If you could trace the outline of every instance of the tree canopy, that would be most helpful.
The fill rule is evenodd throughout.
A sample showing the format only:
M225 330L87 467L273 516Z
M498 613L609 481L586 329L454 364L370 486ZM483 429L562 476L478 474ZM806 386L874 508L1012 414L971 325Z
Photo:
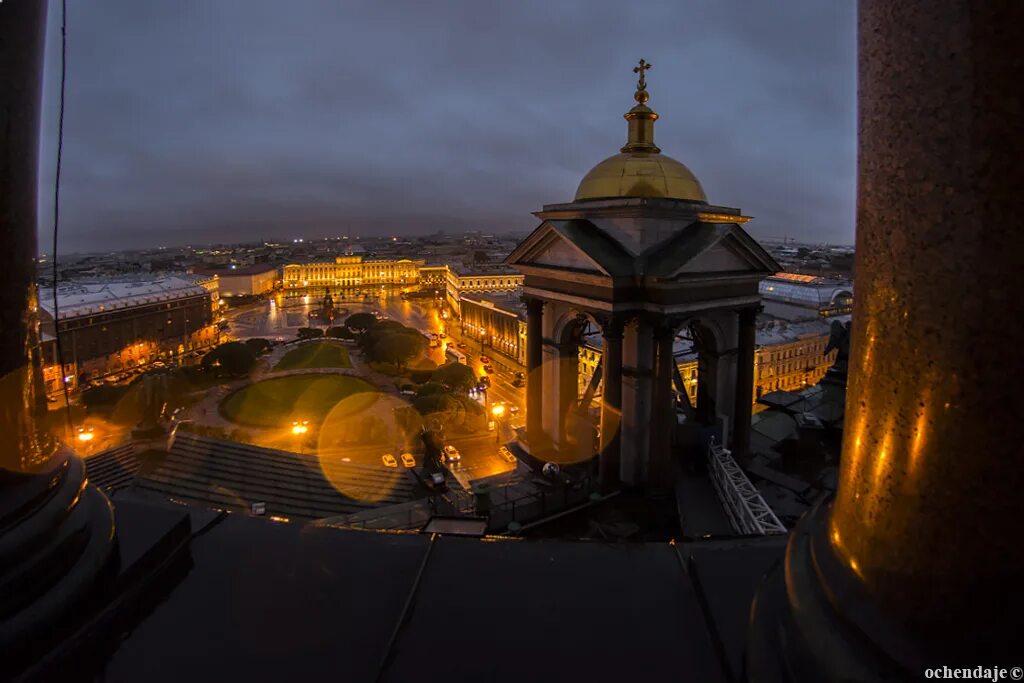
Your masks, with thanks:
M376 318L373 314L365 312L351 314L345 321L345 326L354 331L365 331L371 328L378 322Z
M444 393L446 392L445 387L439 382L435 382L427 382L417 389L416 394L417 397L429 396L433 394Z
M328 337L342 339L352 339L354 336L351 330L346 326L336 326L326 329L326 335Z
M256 355L260 355L269 351L273 345L271 341L263 338L251 338L245 340L243 343L251 349Z
M229 342L220 345L206 354L202 359L201 364L204 369L211 370L221 375L234 376L246 375L256 363L256 355L250 347L241 342Z
M421 335L416 336L397 330L388 332L382 335L375 335L373 343L366 347L366 352L370 359L379 362L391 363L401 368L410 360L419 355L424 349L426 345Z
M450 387L454 390L461 390L465 391L475 386L479 381L472 369L465 365L458 363L450 363L435 370L431 378L432 381L440 382Z

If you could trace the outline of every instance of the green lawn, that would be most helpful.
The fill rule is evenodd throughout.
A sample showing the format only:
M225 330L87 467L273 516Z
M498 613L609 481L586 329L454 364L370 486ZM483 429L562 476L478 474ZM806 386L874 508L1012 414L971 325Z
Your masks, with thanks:
M286 353L273 369L278 370L287 370L321 368L348 368L352 367L347 349L339 343L325 341L323 342L305 344Z
M290 425L294 420L308 420L314 424L320 421L340 402L348 397L354 397L344 402L343 410L350 415L360 412L376 402L378 392L374 386L358 378L340 375L298 375L266 379L248 386L226 397L219 408L225 418L240 424L259 427L281 427Z

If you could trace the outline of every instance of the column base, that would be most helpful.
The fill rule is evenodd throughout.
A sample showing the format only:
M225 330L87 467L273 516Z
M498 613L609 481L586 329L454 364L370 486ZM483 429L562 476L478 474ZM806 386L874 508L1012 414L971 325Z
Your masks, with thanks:
M0 670L14 670L54 644L53 639L62 635L56 624L91 595L92 591L113 566L116 548L113 509L105 495L86 481L84 463L69 454L67 460L47 476L54 484L43 489L32 499L0 520L0 651L5 653Z
M892 621L885 618L866 594L863 587L834 554L828 539L829 506L820 505L803 517L790 536L783 561L767 575L753 602L745 663L746 679L749 683L817 683L825 681L859 682L919 680L927 667L942 666L942 661L925 657L922 650Z

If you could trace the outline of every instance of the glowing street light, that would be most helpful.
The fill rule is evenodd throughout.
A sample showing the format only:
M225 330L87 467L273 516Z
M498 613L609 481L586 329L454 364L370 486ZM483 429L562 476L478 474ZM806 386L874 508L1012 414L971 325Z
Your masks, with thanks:
M80 427L78 428L77 439L79 441L85 443L93 440L95 436L94 431L92 427L87 428Z
M505 406L502 404L498 404L492 407L491 412L494 417L499 418L504 414L505 410Z
M293 421L291 430L293 434L298 435L307 433L308 429L308 419L303 421Z

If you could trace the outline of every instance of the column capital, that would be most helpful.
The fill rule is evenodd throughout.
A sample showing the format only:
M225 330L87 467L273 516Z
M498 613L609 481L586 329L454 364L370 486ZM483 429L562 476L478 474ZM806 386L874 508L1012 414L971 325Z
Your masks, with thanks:
M602 336L605 339L622 339L624 332L624 328L628 321L628 317L621 314L611 313L613 314L601 314L594 316L601 328Z

